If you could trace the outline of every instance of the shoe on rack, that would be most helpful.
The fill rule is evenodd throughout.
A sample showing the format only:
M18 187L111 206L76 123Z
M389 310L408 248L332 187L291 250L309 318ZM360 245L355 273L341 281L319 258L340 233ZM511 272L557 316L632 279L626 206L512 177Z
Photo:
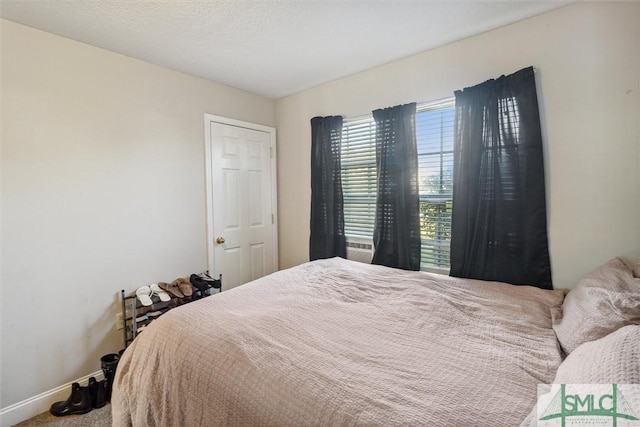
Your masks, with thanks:
M88 386L90 394L93 409L94 408L100 408L106 405L107 402L106 397L106 380L96 381L95 377L90 377L89 380Z
M167 302L171 300L171 296L165 291L161 288L160 289L159 285L156 283L150 285L150 288L152 295L157 295L162 302Z
M91 411L93 407L92 404L89 387L83 387L78 384L80 383L73 383L71 394L67 400L62 402L57 402L52 405L50 409L51 414L57 417L75 414L83 414Z
M193 288L188 278L179 278L175 280L170 284L177 286L182 294L186 297L190 297L193 293Z
M214 279L204 272L199 274L191 274L190 279L191 284L197 288L202 292L212 288L220 289L221 285L221 279Z
M153 303L151 299L152 292L151 291L150 287L145 285L146 286L142 286L136 290L136 295L138 299L143 306L151 306Z
M144 314L146 315L143 315L136 317L136 323L141 323L148 320L148 315Z
M159 282L158 284L159 288L172 295L176 297L177 298L184 298L185 295L182 293L179 287L176 283L171 283Z

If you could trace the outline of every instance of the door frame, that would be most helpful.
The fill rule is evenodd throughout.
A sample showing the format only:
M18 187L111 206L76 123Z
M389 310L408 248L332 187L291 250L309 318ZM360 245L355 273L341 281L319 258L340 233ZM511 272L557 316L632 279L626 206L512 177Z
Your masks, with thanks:
M272 127L205 113L204 118L205 171L206 211L206 229L207 269L211 274L215 274L215 248L213 228L214 223L213 210L213 168L211 132L211 123L215 123L234 126L269 133L270 139L271 196L272 228L273 249L272 253L273 271L279 270L278 257L278 226L277 203L277 174L276 129Z

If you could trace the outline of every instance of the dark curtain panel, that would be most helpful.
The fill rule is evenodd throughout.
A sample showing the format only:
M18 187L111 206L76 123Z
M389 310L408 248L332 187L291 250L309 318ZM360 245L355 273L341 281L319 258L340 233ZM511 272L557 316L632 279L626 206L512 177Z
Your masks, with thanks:
M337 256L346 258L346 240L344 230L343 195L342 191L340 150L343 120L342 116L332 116L328 117L314 117L311 121L312 133L311 156L311 209L310 232L310 245L309 254L310 260L323 259Z
M373 238L375 249L372 263L409 270L420 270L420 245L418 171L417 148L415 127L416 103L372 111L376 126L377 195L376 213Z
M537 96L533 68L529 67L512 74L455 92L456 102L454 172L451 251L451 276L501 281L516 284L537 286L546 289L552 289L551 269L548 250L543 153Z

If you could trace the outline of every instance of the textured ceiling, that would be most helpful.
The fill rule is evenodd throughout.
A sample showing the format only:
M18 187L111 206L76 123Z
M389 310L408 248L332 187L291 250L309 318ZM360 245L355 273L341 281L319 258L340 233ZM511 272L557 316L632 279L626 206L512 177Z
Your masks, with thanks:
M496 1L298 0L101 0L0 0L0 11L3 18L179 71L273 98L279 98L332 80L517 21L566 4L569 1Z

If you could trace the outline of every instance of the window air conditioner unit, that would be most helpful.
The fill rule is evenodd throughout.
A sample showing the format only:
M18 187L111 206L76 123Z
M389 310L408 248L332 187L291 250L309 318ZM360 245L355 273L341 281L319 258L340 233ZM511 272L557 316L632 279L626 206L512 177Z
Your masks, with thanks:
M372 259L373 253L373 246L372 242L360 241L347 241L346 245L346 249L347 259L349 260L366 263L370 264Z

